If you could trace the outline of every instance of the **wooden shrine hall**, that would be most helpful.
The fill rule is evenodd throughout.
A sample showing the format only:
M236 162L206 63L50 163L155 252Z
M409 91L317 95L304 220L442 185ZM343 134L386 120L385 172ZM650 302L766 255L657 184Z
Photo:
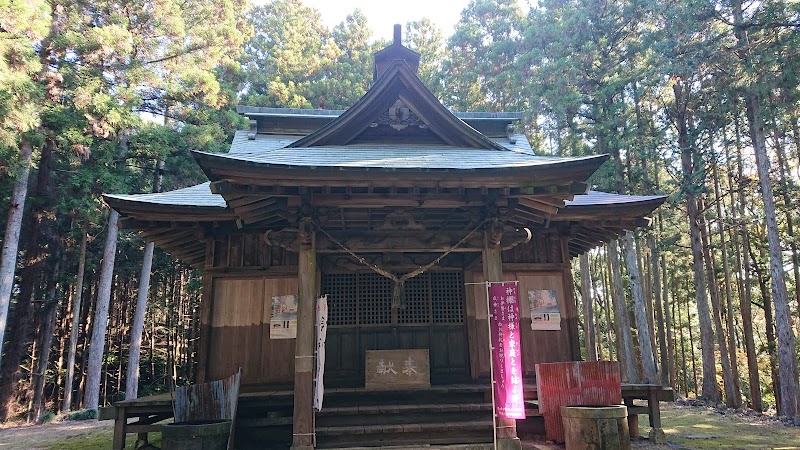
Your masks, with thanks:
M609 156L555 157L536 155L524 135L514 130L521 113L450 112L416 76L420 55L402 46L397 28L393 44L375 54L374 81L369 91L348 110L310 110L239 106L237 111L249 118L250 129L236 132L229 153L193 153L210 182L165 193L105 196L106 202L123 216L122 225L140 232L168 252L203 271L201 330L196 378L200 382L224 378L242 368L242 390L236 434L237 447L302 449L364 445L492 442L492 415L489 394L489 340L485 281L519 280L522 374L534 393L536 363L580 360L577 311L569 259L649 222L646 217L664 201L664 197L616 195L589 190L587 180ZM148 397L117 404L116 449L127 433L153 430L152 423L169 416L168 398ZM328 314L324 372L325 404L317 413L312 407L315 359L315 301L327 294ZM532 329L531 299L539 292L551 292L559 312L551 329ZM498 423L499 444L519 449L516 421L506 418ZM402 378L413 360L414 380Z

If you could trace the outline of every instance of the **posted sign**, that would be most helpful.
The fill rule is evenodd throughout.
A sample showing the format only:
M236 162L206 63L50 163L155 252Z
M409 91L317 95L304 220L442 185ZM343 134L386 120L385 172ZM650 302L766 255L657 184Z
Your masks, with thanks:
M494 387L495 411L498 417L516 419L525 419L525 414L521 365L521 355L519 321L519 302L517 284L512 282L505 283L490 283L488 289L491 341L493 350L492 356Z

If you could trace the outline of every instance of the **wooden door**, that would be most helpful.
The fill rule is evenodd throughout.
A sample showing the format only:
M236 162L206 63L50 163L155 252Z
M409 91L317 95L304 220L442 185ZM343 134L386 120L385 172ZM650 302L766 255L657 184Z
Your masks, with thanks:
M464 284L462 272L430 272L406 281L403 292L403 301L394 315L391 301L393 282L383 276L371 272L367 273L322 274L321 293L328 294L329 324L326 347L326 360L325 381L327 386L364 386L365 350L398 349L430 349L431 383L440 384L466 381L469 377L469 364L464 307Z

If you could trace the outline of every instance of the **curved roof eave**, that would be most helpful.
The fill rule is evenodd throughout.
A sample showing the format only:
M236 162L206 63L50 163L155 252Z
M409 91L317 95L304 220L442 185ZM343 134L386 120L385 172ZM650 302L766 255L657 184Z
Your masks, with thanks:
M608 154L570 158L560 158L551 160L545 157L532 157L527 163L522 158L508 164L464 166L463 161L452 158L448 159L452 166L428 166L422 165L414 166L406 164L385 166L354 163L346 165L340 164L327 165L322 162L304 161L302 165L286 163L277 163L239 155L193 151L193 156L211 181L216 181L226 178L228 169L237 169L252 173L249 177L267 176L259 170L267 169L303 171L328 176L340 174L343 178L354 172L366 173L370 172L381 173L389 172L396 173L415 173L458 174L483 172L488 176L500 173L516 172L521 174L533 171L540 172L550 170L559 172L559 176L567 180L569 172L575 172L575 177L568 180L582 182L598 169L608 158ZM521 156L514 154L515 158Z

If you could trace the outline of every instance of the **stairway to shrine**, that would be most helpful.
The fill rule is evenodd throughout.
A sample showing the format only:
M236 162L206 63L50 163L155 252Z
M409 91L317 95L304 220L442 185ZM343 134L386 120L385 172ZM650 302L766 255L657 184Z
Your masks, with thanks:
M492 442L492 421L491 402L487 401L488 387L476 385L450 385L446 386L434 386L429 389L409 391L391 391L339 390L326 394L323 410L316 414L317 448L333 448L428 445L439 444L468 444Z
M369 447L395 447L399 449L424 448L481 449L480 444L492 444L492 414L491 395L488 386L473 384L455 384L416 390L366 390L362 388L334 388L326 391L322 411L316 413L317 448L346 449ZM270 392L244 393L240 395L236 431L236 448L241 450L258 449L290 449L292 430L293 396L291 390ZM528 416L539 415L534 402L526 402ZM518 421L518 429L521 433L527 428L524 421ZM543 431L536 428L538 435Z

